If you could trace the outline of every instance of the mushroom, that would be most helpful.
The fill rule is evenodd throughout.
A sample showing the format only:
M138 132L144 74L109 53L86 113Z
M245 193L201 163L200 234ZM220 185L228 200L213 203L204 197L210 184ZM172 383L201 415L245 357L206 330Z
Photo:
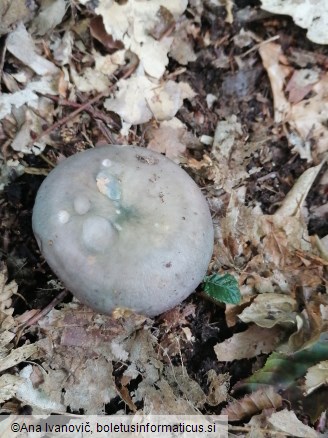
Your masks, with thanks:
M184 170L160 154L140 147L110 145L84 151L64 160L49 174L42 184L37 195L32 218L33 230L41 252L52 269L72 293L81 301L96 311L109 314L117 307L130 309L149 316L154 316L174 307L192 293L204 277L213 251L213 227L208 205L199 188Z

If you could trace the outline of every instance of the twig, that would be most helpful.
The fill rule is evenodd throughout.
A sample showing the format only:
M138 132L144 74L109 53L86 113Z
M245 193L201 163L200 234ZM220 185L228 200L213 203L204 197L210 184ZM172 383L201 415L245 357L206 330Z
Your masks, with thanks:
M68 293L69 292L65 289L65 290L61 291L50 303L22 325L22 326L18 328L16 335L16 343L18 342L24 330L34 324L38 321L48 313L58 304L65 298Z
M32 146L35 142L39 141L42 137L50 134L54 130L66 123L75 117L83 111L86 110L94 104L96 103L104 97L107 97L112 90L116 86L116 82L110 86L106 91L102 92L90 100L89 100L83 104L78 108L70 114L64 117L53 125L48 128L42 132L31 142L30 146ZM137 64L133 64L127 67L126 72L122 75L120 79L125 79L133 73L137 66Z
M259 49L261 46L273 41L274 41L280 38L279 34L274 36L268 39L257 44L251 48L250 49L239 56L241 58L246 56L252 52Z
M53 131L69 121L93 104L97 102L102 98L106 96L108 92L112 89L114 85L113 85L105 92L103 92L99 94L90 100L83 104L78 108L74 111L68 115L64 117L58 121L53 125L43 131L35 138L30 146L41 139L44 136L48 135Z
M49 158L42 153L38 155L48 164L52 167L54 168L55 166L54 162L53 164L52 162Z
M47 176L49 174L49 170L45 168L26 167L25 167L24 171L26 174L39 175L43 175Z
M82 105L86 103L86 100L83 100L79 95L79 97L82 102L83 103L79 103L59 98L59 97L48 94L39 94L56 102L61 105L67 106L75 108L80 108L81 106ZM94 118L99 119L103 121L108 124L110 119L110 121L115 127L119 129L119 125L115 123L115 121L105 115L101 112L97 110L96 110L91 106L84 109L91 114Z

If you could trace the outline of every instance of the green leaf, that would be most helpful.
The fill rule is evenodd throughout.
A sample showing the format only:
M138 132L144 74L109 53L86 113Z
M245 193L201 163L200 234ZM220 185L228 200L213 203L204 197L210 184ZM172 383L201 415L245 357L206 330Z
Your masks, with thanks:
M213 300L217 302L222 302L232 304L237 304L241 301L241 296L237 281L233 275L227 274L222 275L218 274L213 274L204 278L204 293Z
M238 389L241 388L252 391L259 389L262 385L272 385L279 389L285 390L295 384L297 379L305 375L309 367L314 365L321 361L328 360L328 342L325 340L321 340L309 348L293 354L282 354L274 351L268 358L263 368L257 371L250 377L243 382L237 384Z

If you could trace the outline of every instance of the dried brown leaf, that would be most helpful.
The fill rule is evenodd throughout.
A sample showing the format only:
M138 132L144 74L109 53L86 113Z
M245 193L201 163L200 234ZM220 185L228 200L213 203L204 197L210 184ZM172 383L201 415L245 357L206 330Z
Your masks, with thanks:
M105 357L91 358L84 360L83 356L79 362L74 363L76 367L70 370L72 374L69 382L64 384L65 394L63 398L64 404L71 407L72 411L83 409L86 414L100 413L104 413L104 405L110 402L116 395L112 364ZM56 385L56 380L54 377L53 384ZM57 387L58 389L58 380Z
M317 289L323 282L326 260L320 257L315 239L311 239L308 235L306 222L299 216L262 215L260 210L244 206L243 194L232 192L229 204L224 217L220 219L220 226L217 231L218 243L215 247L215 256L218 264L222 264L236 272L236 266L239 270L239 282L242 300L238 306L227 306L226 311L227 322L230 326L235 324L238 314L246 322L253 322L264 327L272 327L276 324L286 324L291 328L295 327L296 331L291 339L289 347L294 351L315 340L321 332L325 330L326 324L321 318L319 310L311 310L311 306L307 304L305 310L301 313L304 303L314 303L314 299L317 295ZM303 297L295 292L302 289L313 292ZM302 321L302 323L296 328L297 321Z
M160 7L156 14L156 19L158 20L154 23L153 27L149 29L149 33L155 40L159 40L165 35L167 35L170 30L174 27L175 23L174 17L170 10L165 7L166 6L160 5Z
M20 347L13 349L10 354L0 359L0 372L1 372L19 364L32 356L37 357L42 357L43 354L39 347L38 342L33 344L26 344Z
M15 375L9 374L3 374L0 378L0 402L2 403L14 397L15 397L17 390L23 381L24 380L20 377Z
M124 374L135 378L139 375L143 378L132 396L133 403L143 400L144 404L143 412L156 415L178 414L196 414L198 411L195 405L203 405L204 401L206 397L202 390L196 382L188 376L185 369L181 367L172 367L172 363L166 366L158 359L158 355L156 351L157 343L156 339L151 335L149 331L144 330L137 333L130 346L130 358L131 364L128 369Z
M313 96L303 100L292 106L287 120L292 128L296 130L304 141L308 141L312 138L315 142L314 150L319 156L323 156L328 150L328 129L326 125L326 121L328 116L328 103L326 98L328 91L328 73L324 73L319 80L312 88Z
M283 400L281 396L276 393L273 387L269 386L269 387L262 389L256 391L249 395L247 395L240 399L232 401L228 406L221 411L221 415L228 415L230 421L238 421L246 417L249 417L260 412L265 409L271 408L278 409L282 404Z
M160 153L165 153L166 156L172 160L179 163L181 160L186 150L186 144L184 140L185 135L187 131L186 126L176 118L174 118L171 120L162 122L158 128L152 128L148 133L148 137L151 139L148 145L149 149L156 151Z
M286 98L284 91L285 78L291 73L292 69L288 66L283 57L283 54L280 45L273 43L267 43L260 46L259 52L261 56L264 66L268 73L274 98L274 111L275 122L278 123L285 121L290 109L290 105ZM284 60L284 63L280 63L280 60Z
M285 90L290 94L288 99L290 103L295 104L303 100L312 89L314 84L319 81L319 76L317 72L313 70L307 69L295 70L287 85Z
M176 114L181 107L184 99L192 99L196 94L187 82L177 82L170 80L160 85L153 84L150 90L145 95L148 105L157 121L171 120Z
M68 4L66 0L52 0L50 1L43 1L39 12L36 18L32 21L31 31L34 32L35 31L37 35L44 35L50 31L52 31L57 25L61 23L67 10Z
M286 294L264 293L258 295L251 304L251 305L245 308L239 317L244 323L253 322L262 327L271 328L278 324L284 326L291 326L295 325L296 319L297 303L295 299Z
M22 23L20 23L15 30L8 35L7 40L7 50L9 51L18 59L25 65L26 65L40 75L54 75L59 73L59 69L51 62L44 57L38 54L36 47L31 37Z
M195 304L189 303L183 307L177 306L161 315L159 320L163 320L163 325L165 328L165 330L171 330L179 326L183 325L188 324L187 317L195 317Z
M316 431L310 427L304 424L297 418L295 413L286 409L278 412L275 412L269 417L268 421L274 428L274 429L291 435L291 436L303 438L317 438L318 436Z
M114 316L98 315L83 306L71 309L68 305L60 311L52 310L46 317L39 321L39 324L48 336L63 346L70 347L82 347L86 349L99 349L108 347L109 343L116 340L124 339L133 333L143 325L148 318L134 313L125 314L117 318ZM55 339L52 338L56 335Z
M328 361L323 361L309 368L305 377L305 381L304 388L307 395L311 393L321 386L327 384L328 384Z
M189 23L188 19L183 21L181 21L176 25L174 35L175 37L173 41L172 45L170 49L170 56L182 65L186 65L190 62L196 61L197 57L194 51L193 47L193 43L188 31Z
M221 374L217 375L216 371L212 368L207 375L207 381L209 385L208 393L206 403L212 406L216 406L221 403L226 401L228 397L228 393L230 385L230 377L229 373Z
M177 397L182 394L184 398L196 408L202 408L206 400L206 396L198 383L188 375L186 368L182 366L177 366L173 367L169 366L166 368L165 375L171 387L174 391Z
M328 149L326 119L327 121L328 108L326 96L328 87L328 73L322 72L317 81L313 82L311 86L312 94L308 97L301 100L298 97L296 103L289 102L286 96L286 92L290 91L291 85L286 90L285 85L286 80L293 72L297 76L303 75L292 69L288 64L288 60L284 57L280 45L273 43L262 44L259 51L262 58L263 64L268 73L274 98L275 118L275 123L288 123L293 132L289 137L295 148L299 152L301 157L311 162L313 156L322 156ZM315 147L312 152L308 144L311 139L315 139ZM295 132L300 136L301 141L295 141ZM312 77L315 77L316 72L312 70Z
M20 21L25 21L32 15L29 9L25 0L2 0L0 3L0 36L8 33L14 24Z
M324 163L324 160L322 163L314 167L308 169L298 178L296 182L292 188L288 193L282 203L279 209L276 211L275 216L295 216L300 214L301 209L310 190Z
M96 13L102 16L107 33L111 35L114 39L124 41L125 49L130 50L138 56L142 69L150 76L158 79L162 77L168 62L168 52L171 46L173 39L172 37L164 36L159 40L155 39L151 34L158 21L158 16L157 14L162 6L170 12L175 20L183 13L187 6L187 0L162 0L154 2L150 2L143 0L132 0L119 4L115 2L109 5L101 1L96 9Z
M153 115L147 103L145 96L150 93L150 91L154 85L146 76L134 76L128 79L130 80L121 79L117 84L119 88L114 97L106 99L104 105L107 110L115 112L121 116L124 121L130 124L139 124L148 122L152 117Z
M6 316L7 315L12 315L14 309L11 307L12 303L12 296L17 293L18 286L14 280L8 283L8 275L6 266L2 263L0 263L0 310L3 315L0 320L1 324Z
M309 1L285 0L282 2L279 0L262 0L262 8L273 13L288 15L292 16L295 23L303 28L308 29L307 36L311 41L320 44L328 44L327 28L328 24L328 12L326 0L316 0L315 2Z
M320 303L316 296L314 295L305 302L305 307L300 314L297 315L296 319L297 325L297 329L290 337L288 341L288 346L286 345L280 348L281 351L294 352L313 346L319 339L321 334L328 330L328 324L322 318L320 310Z
M152 415L197 415L199 412L190 402L180 395L176 395L169 383L163 378L157 380L156 387L147 383L148 382L143 381L139 384L137 389L133 398L134 401L144 400L144 405L143 412Z
M282 330L278 328L267 329L252 325L245 332L235 334L230 338L214 346L214 350L219 361L228 361L239 360L245 358L251 358L263 353L266 354L272 352L284 336L284 334Z
M41 378L35 387L33 383L35 379L35 369L30 365L26 366L20 373L20 377L24 379L17 392L16 397L25 403L33 406L33 412L38 413L66 413L68 407L75 411L83 409L86 414L104 414L104 405L117 395L113 375L112 363L101 356L88 357L84 355L82 351L78 349L55 348L42 364L43 369Z
M107 49L110 54L117 50L124 48L124 44L118 40L114 40L112 36L107 33L104 25L102 17L100 15L93 18L90 22L90 31L92 36L96 39Z

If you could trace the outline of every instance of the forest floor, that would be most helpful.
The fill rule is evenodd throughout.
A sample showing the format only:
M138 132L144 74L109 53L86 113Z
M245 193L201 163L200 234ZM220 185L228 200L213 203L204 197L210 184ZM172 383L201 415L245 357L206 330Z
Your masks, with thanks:
M16 0L0 5L0 65L1 83L0 106L0 286L1 322L0 393L1 413L170 414L228 414L230 432L238 436L287 436L314 437L328 432L328 306L327 283L328 247L328 172L325 160L328 149L328 47L319 30L308 32L295 24L292 17L268 12L258 0L159 1L133 0L124 1L94 0L68 0L30 1ZM64 158L101 144L137 145L156 150L178 163L200 186L210 205L215 231L215 247L208 274L229 275L237 280L241 297L238 303L207 297L203 285L177 308L152 319L131 312L117 311L111 316L97 315L67 293L61 303L51 303L65 289L47 265L38 248L30 223L37 190L49 171ZM324 3L319 2L317 13L327 20Z

